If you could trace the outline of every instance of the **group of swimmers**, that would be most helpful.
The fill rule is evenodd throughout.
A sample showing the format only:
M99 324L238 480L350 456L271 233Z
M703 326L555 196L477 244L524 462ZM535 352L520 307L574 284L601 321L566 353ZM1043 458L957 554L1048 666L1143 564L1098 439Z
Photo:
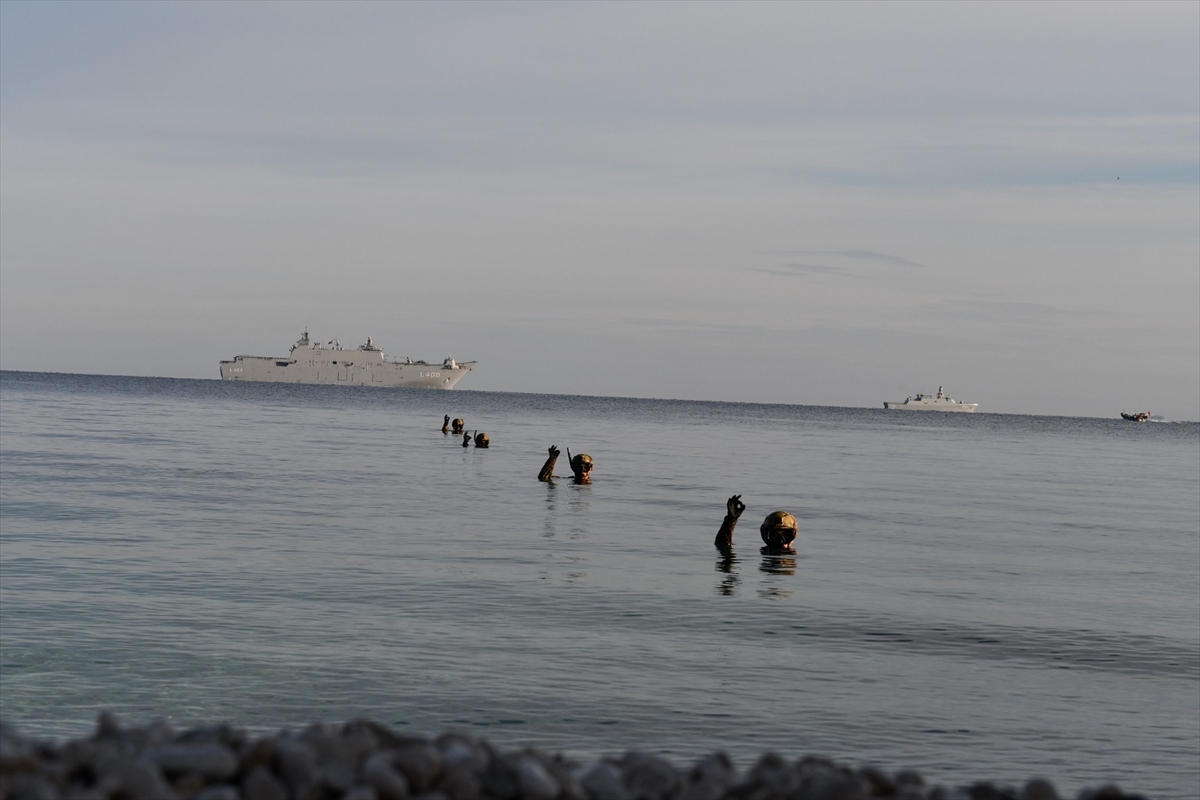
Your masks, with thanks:
M455 435L462 434L463 438L462 447L467 449L472 443L479 448L488 448L490 445L490 436L486 433L482 433L476 430L473 434L465 430L465 423L462 418L450 419L449 415L445 415L442 430L443 433L454 433Z
M786 511L778 510L768 515L760 527L760 534L765 546L764 551L770 553L794 553L792 545L798 534L798 524L795 516ZM724 554L728 554L732 547L733 532L741 515L747 506L741 501L741 495L734 495L727 500L727 512L714 541L716 548ZM468 447L473 440L476 447L489 448L490 440L489 434L477 432L473 434L465 430L465 421L461 418L452 419L445 414L442 433L463 434L463 448ZM568 462L573 474L573 482L578 485L591 484L594 461L590 455L583 453L572 456L568 447ZM548 448L549 455L538 474L538 481L549 482L558 477L554 473L557 460L561 452L554 444Z

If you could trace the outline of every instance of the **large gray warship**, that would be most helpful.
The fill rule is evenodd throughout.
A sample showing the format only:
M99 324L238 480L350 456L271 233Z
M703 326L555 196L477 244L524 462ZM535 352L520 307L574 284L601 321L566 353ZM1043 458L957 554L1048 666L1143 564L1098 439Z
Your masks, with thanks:
M311 343L306 329L302 336L291 348L287 357L272 357L241 355L220 362L220 376L222 380L412 388L451 389L468 373L477 362L457 362L448 356L440 365L420 360L388 361L383 350L368 337L365 344L353 349L342 349L335 339L324 346L320 343Z
M943 391L943 387L939 386L936 396L932 397L922 394L910 396L903 402L884 402L884 409L895 410L942 411L955 412L974 412L979 405L975 403L966 403L954 400Z

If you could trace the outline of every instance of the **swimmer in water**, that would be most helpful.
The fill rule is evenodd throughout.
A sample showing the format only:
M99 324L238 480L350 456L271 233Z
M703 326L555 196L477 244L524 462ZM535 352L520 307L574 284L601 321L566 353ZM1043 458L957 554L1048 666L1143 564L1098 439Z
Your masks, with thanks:
M450 419L449 415L445 415L443 425L441 429L443 433L448 433L450 429Z
M465 424L463 418L455 418L452 423L452 432L455 434L459 434L464 432Z
M471 436L470 432L463 432L463 440L462 447L467 449L470 445L471 441Z
M773 553L794 553L792 545L798 534L798 524L796 519L791 513L780 510L768 515L760 527L760 534L766 546L766 551Z
M760 534L765 545L764 552L771 553L793 553L792 544L798 534L798 524L796 518L788 512L780 510L768 515L760 527ZM740 495L734 495L727 500L727 513L718 532L714 543L717 548L723 551L732 548L732 536L738 520L745 508Z
M594 468L594 461L589 454L578 454L572 457L568 447L568 456L573 475L573 482L579 485L591 483L591 475ZM538 475L538 481L548 482L557 476L553 474L557 459L561 452L557 447L552 445L548 450L549 455Z
M490 444L490 436L486 433L475 433L474 440L475 447L480 448L488 448Z

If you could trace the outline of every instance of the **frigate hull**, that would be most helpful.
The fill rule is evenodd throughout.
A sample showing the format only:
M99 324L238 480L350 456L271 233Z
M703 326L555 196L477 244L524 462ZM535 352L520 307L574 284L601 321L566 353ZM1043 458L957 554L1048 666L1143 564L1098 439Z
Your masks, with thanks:
M310 344L307 330L287 355L276 357L241 355L219 362L221 380L407 388L452 389L478 362L458 362L448 357L441 364L422 361L390 361L369 337L366 344L354 349L344 349L336 345Z
M884 408L890 410L931 411L972 413L977 409L978 403L966 403L954 400L939 387L937 394L932 396L921 394L910 396L901 402L884 402Z

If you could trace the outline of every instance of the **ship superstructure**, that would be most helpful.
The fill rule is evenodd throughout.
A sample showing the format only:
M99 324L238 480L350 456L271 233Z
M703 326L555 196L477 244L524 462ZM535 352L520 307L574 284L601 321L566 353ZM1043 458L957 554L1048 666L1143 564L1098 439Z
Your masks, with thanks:
M955 412L974 412L979 405L975 403L966 403L954 400L943 391L943 387L939 386L936 396L920 394L906 398L904 402L884 402L884 408L892 410L942 411Z
M334 339L326 345L310 342L307 328L285 357L239 355L220 362L220 378L227 380L412 388L450 389L468 373L477 362L457 362L449 356L441 364L407 358L403 361L388 361L383 350L368 337L366 343L354 349L343 349Z

